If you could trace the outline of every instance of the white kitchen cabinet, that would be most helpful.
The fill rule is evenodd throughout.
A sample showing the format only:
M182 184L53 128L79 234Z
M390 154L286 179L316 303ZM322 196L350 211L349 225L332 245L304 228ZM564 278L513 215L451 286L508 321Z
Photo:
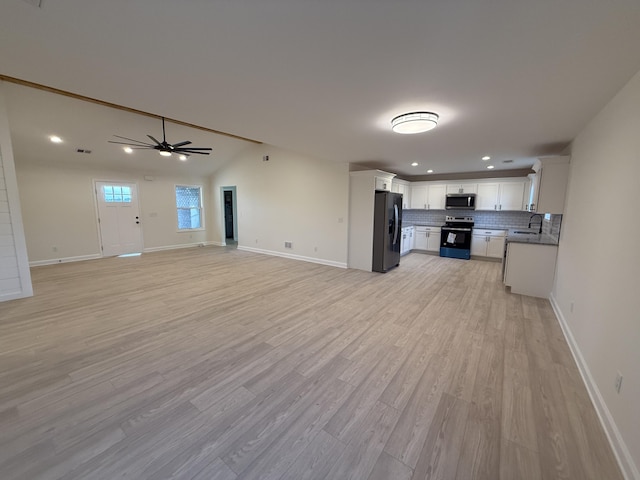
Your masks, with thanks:
M415 250L430 251L434 252L439 251L440 244L441 228L439 227L435 227L415 226L414 247Z
M409 208L409 202L411 199L411 190L409 186L409 182L402 180L398 180L394 179L391 183L391 192L402 193L402 208L405 209Z
M504 284L511 287L511 292L524 295L544 298L548 298L551 292L554 280L558 247L554 245L546 245L510 242L507 247Z
M411 187L411 197L410 208L415 209L444 210L445 208L446 187L444 184L440 185L415 185Z
M425 185L415 185L411 187L411 191L410 196L411 196L410 207L412 209L427 209L428 197L428 187Z
M476 200L476 210L523 210L526 181L519 181L516 182L482 183L478 185L478 190Z
M408 227L402 227L401 248L401 255L405 255L411 251L413 247L413 233L414 229L413 225Z
M478 183L460 183L458 184L446 184L446 194L469 193L478 193Z
M427 209L432 210L445 210L446 189L446 185L431 185L428 187L427 202Z
M536 173L529 176L531 180L527 204L525 209L532 212L558 214L563 213L570 166L569 161L569 157L551 157L537 160L533 168Z
M506 235L506 230L480 229L474 229L473 231L471 245L471 255L494 258L502 258L504 254L504 250Z
M391 191L392 183L392 177L380 176L376 176L375 179L375 190L378 190Z

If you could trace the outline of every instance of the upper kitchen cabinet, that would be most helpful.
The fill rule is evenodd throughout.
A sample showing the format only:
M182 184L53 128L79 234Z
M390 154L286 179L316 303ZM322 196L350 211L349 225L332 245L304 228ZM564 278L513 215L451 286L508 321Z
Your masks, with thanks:
M459 184L446 184L446 194L478 193L478 183L461 183Z
M391 186L391 191L394 192L399 193L403 195L403 209L407 209L410 208L410 186L408 181L401 180L396 178L393 178Z
M518 181L516 182L484 183L478 184L476 203L476 210L523 210L526 181Z
M539 159L534 163L533 170L537 173L530 175L531 181L528 202L525 209L532 212L556 214L562 214L564 210L565 198L570 166L570 161L569 157L551 157L547 158Z
M446 185L442 184L437 185L412 185L411 190L411 197L410 208L413 209L438 210L445 210Z
M427 201L427 208L431 210L445 210L446 189L446 185L430 185L428 190Z

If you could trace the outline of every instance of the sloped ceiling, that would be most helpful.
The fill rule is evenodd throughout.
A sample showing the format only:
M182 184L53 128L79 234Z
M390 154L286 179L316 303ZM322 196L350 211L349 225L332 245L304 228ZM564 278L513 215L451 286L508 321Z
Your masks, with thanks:
M0 69L2 74L272 144L329 161L350 162L381 168L406 176L423 174L429 167L437 173L479 171L487 166L479 158L489 154L497 170L531 165L534 156L561 153L584 126L640 68L640 3L636 0L579 0L516 2L509 0L480 1L284 0L187 1L150 0L95 2L76 0L46 0L39 9L21 0L6 0L0 7ZM391 133L390 119L403 112L428 109L440 114L440 126L431 132L410 137ZM103 140L114 132L135 138L158 130L154 122L141 121L141 130L115 129L119 122L99 126ZM21 127L20 143L41 132ZM175 130L179 140L196 136ZM56 112L60 122L72 112ZM78 144L86 142L79 133Z

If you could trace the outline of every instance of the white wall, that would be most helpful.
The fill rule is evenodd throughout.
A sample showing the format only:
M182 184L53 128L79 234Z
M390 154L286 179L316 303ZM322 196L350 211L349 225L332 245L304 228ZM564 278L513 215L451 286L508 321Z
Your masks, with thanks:
M132 182L138 184L144 251L148 251L199 244L209 240L207 231L187 232L178 232L175 202L175 184L202 185L206 217L209 198L208 182L205 178L153 177L153 181L147 181L142 174L58 166L54 167L16 162L19 191L23 210L24 226L29 260L32 265L97 257L101 255L93 180L111 180Z
M224 242L224 219L222 213L222 202L221 187L237 186L237 200L238 248L345 267L347 262L348 186L349 178L348 165L320 161L266 145L258 145L244 151L213 176L211 180L213 204L212 232L214 241ZM284 241L293 243L293 249L284 249ZM269 162L262 161L264 154L269 156Z
M629 478L639 478L640 451L640 224L637 205L640 198L640 74L639 72L573 141L571 169L565 214L563 219L555 285L552 300L568 330L592 394ZM621 393L616 393L614 383L617 371L624 376Z
M9 130L8 116L5 103L3 89L3 82L0 82L0 301L3 301L30 296L33 294L22 221L22 217L15 170L12 145Z

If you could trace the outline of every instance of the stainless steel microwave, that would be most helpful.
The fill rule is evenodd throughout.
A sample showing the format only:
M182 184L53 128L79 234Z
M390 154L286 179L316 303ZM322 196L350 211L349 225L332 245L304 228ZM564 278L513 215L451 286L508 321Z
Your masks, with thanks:
M448 210L454 209L467 210L475 210L475 206L476 194L471 194L464 193L460 194L446 194L445 208Z

